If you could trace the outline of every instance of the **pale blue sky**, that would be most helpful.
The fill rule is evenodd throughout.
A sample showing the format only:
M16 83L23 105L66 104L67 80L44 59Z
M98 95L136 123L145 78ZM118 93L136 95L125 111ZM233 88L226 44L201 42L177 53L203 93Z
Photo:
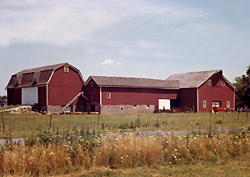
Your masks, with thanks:
M245 74L246 68L250 63L250 31L250 1L238 0L211 0L207 1L167 0L122 0L69 0L14 0L8 1L0 0L0 58L1 62L0 89L0 95L6 94L5 88L12 74L25 69L60 63L68 62L80 69L85 80L91 75L124 76L164 79L172 74L193 71L223 69L225 76L233 83L235 77Z

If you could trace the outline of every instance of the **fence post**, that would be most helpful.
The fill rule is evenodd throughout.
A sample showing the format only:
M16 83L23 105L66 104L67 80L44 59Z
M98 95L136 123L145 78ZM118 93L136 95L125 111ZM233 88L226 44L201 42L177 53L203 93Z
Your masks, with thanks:
M99 125L100 115L100 111L98 114L98 127L99 129Z
M210 113L210 125L211 123L212 111Z
M99 103L98 110L98 129L99 127L99 123L100 117L101 105Z
M51 128L52 116L52 114L50 114L50 128Z
M3 136L5 133L5 127L4 120L3 111L2 113L2 118L3 130Z
M212 109L210 112L210 128L209 126L210 132L210 136L212 132L212 123L211 125L212 121L211 119L212 117Z

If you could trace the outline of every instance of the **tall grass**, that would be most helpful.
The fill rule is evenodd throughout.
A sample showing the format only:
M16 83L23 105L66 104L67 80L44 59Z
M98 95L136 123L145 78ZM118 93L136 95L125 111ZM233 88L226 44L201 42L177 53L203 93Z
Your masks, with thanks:
M211 132L198 135L199 134L192 133L185 135L179 135L174 133L169 135L161 135L160 131L157 136L147 137L129 134L124 134L120 136L111 135L107 136L103 136L93 131L86 129L75 129L73 135L67 131L51 130L41 131L39 135L39 141L32 139L32 141L26 140L24 144L15 144L10 141L1 147L0 154L0 170L5 176L10 174L18 176L29 174L33 176L44 175L49 175L70 174L97 167L103 167L113 169L122 169L138 167L145 167L167 166L177 164L188 164L192 163L227 161L225 160L249 156L250 150L249 142L250 138L249 129L243 130L236 129L228 134L224 133L216 133Z

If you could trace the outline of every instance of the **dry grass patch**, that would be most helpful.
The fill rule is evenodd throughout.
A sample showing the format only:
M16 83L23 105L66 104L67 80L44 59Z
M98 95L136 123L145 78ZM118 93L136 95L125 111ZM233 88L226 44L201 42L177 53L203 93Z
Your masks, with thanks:
M74 135L67 131L62 132L49 130L40 132L39 137L40 141L27 141L26 144L20 144L6 143L0 150L0 170L5 175L23 175L40 176L74 174L80 173L86 170L99 169L98 168L123 170L128 169L134 169L147 167L153 170L158 174L159 170L163 167L167 167L171 169L171 174L184 174L196 172L200 172L198 166L204 166L209 163L220 164L209 174L225 173L223 169L228 168L224 163L249 157L250 149L249 141L250 137L248 130L241 131L240 133L229 134L221 133L216 134L212 133L179 135L174 133L169 135L158 135L149 137L127 134L116 136L112 134L108 136L97 135L95 131L85 130L75 130ZM111 171L105 170L92 173L93 174L102 174L101 176L109 176L113 174L117 174L117 171ZM180 172L172 170L180 166L190 166L190 169L184 169ZM247 161L241 166L241 171L246 171L250 165Z

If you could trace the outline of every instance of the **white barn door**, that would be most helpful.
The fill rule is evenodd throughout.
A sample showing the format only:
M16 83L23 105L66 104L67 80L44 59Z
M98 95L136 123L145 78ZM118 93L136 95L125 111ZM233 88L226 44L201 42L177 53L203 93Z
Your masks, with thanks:
M32 105L36 103L38 103L38 87L31 87L29 88L22 88L22 104Z
M171 108L170 103L170 99L158 99L158 102L159 110L165 110L163 109L167 110L170 110Z

